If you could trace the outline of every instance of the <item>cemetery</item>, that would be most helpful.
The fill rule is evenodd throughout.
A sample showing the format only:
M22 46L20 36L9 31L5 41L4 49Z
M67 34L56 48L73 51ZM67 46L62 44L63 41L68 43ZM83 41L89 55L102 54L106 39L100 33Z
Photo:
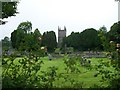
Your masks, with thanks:
M13 40L18 38L12 38L15 34L12 34L11 41L12 42L10 42L8 37L5 37L2 41L3 45L2 56L2 73L3 79L2 77L3 84L2 82L3 88L9 87L7 88L22 88L20 87L29 88L106 88L119 86L119 83L112 83L110 82L114 82L114 79L119 79L119 69L115 69L119 67L119 58L120 54L119 51L120 45L117 43L112 41L109 43L105 43L109 45L109 49L104 46L102 46L102 49L101 48L96 45L95 50L93 46L86 44L88 48L84 48L80 42L80 47L78 49L75 45L75 41L71 43L73 43L73 47L68 45L70 41L68 43L68 41L70 37L74 39L75 38L71 36L72 35L77 33L73 33L69 36L67 38L66 35L66 27L64 27L65 30L60 30L60 28L58 28L58 44L55 40L55 33L52 31L43 34L42 38L37 40L32 45L32 47L26 39L26 43L21 43L25 45L22 45L18 42ZM88 29L87 32L91 31L92 33L92 30L96 32L96 31L92 29ZM53 38L48 41L47 39L44 39L48 37ZM35 34L39 32L36 28L34 36ZM36 37L40 38L41 33ZM21 25L25 23L31 23L29 22L23 22ZM35 38L31 38L31 40L33 39L37 39ZM102 50L104 47L105 49L106 50ZM77 41L78 44L80 41ZM112 86L110 85L115 85L116 86ZM84 44L87 42L83 42ZM30 35L29 32L28 35ZM82 34L84 33L79 33ZM94 43L96 42L91 42Z
M62 88L69 89L100 89L119 90L120 86L120 21L113 23L109 31L104 25L98 29L92 28L87 28L78 32L71 31L71 34L67 35L67 31L70 31L65 25L62 29L59 25L57 29L58 34L57 36L55 30L49 30L42 33L38 28L34 29L31 21L24 21L19 24L11 33L10 37L6 36L0 40L0 74L0 85L2 81L2 88L5 89L55 89L59 88L64 89ZM0 5L1 5L3 9L1 17L2 19L7 18L12 16L16 16L17 12L17 6L18 2L4 2L0 1ZM7 23L0 20L2 23L0 25L4 25Z
M3 66L3 75L4 78L3 85L8 85L4 83L5 80L6 82L6 74L8 72L9 72L8 76L10 76L15 72L19 73L18 74L18 75L22 75L21 70L22 70L25 75L27 75L27 73L26 73L27 71L31 80L33 79L31 78L37 76L34 82L30 88L46 88L46 85L50 87L55 88L91 88L100 88L98 87L107 88L105 87L109 86L109 81L100 82L102 81L103 75L102 74L97 76L96 75L98 72L99 71L95 68L98 68L100 64L103 63L110 65L111 64L111 60L109 58L105 57L87 57L88 54L85 55L86 52L78 54L70 53L72 54L56 54L47 54L47 56L38 58L37 56L27 57L26 56L18 57L19 56L11 58L11 56L8 57L10 58L4 58L2 62ZM113 74L110 75L114 74L115 68L110 66L109 67L103 68L99 68L100 69L107 70ZM19 77L15 75L13 75L15 80L16 79L19 78ZM18 88L22 86L22 84L19 84L19 86L14 86ZM5 69L9 70L7 72L4 71ZM7 64L9 67L8 69L6 66ZM30 70L29 72L27 68L31 69ZM22 79L25 79L25 77L22 77ZM51 77L51 79L50 79L46 77ZM29 83L29 79L26 78ZM9 87L15 87L13 86L8 86ZM9 69L13 69L13 71L12 71ZM30 86L26 86L26 88L28 87ZM37 79L39 78L41 78L42 79ZM21 66L21 69L19 69L20 68ZM30 64L30 68L29 66ZM20 82L22 82L21 80ZM16 68L13 68L14 67ZM35 72L37 73L34 73ZM49 81L50 80L52 81ZM38 83L40 84L37 84ZM50 83L50 86L49 85ZM37 86L34 86L35 85Z
M38 75L44 74L43 71L47 72L49 73L51 72L48 72L48 71L50 67L55 67L53 68L57 67L57 70L53 72L55 73L56 72L55 80L53 82L53 87L52 85L53 89L55 87L63 88L64 86L64 88L68 87L73 88L72 83L78 82L79 84L79 85L75 87L78 88L88 88L93 87L96 83L98 86L102 84L103 87L107 87L108 83L106 82L103 83L98 80L101 80L101 75L98 77L94 77L94 76L97 72L95 68L93 67L96 67L101 59L107 61L105 62L109 62L110 60L106 58L95 58L87 59L85 58L80 60L79 57L77 61L77 58L70 58L69 61L66 61L67 60L67 56L63 58L54 59L53 57L51 60L51 56L49 57L50 56L46 57L43 57L38 60L37 61L36 63L35 58L32 58L33 60L30 65L32 64L33 65L38 65L38 69L37 73L38 77L42 77ZM18 69L17 68L20 66L22 68L24 67L20 61L22 61L22 58L16 58L13 62L15 67L16 67L18 73L22 72ZM3 62L6 61L8 62L6 63L12 63L9 59L5 59L2 63L3 63L3 66L7 65ZM31 69L31 73L30 73L33 77L34 76L34 72L33 75L32 75L32 71L34 71L34 69ZM26 59L26 68L23 68L27 70L27 62L28 62ZM9 66L11 67L7 70L9 71L9 74L11 70L9 70L11 68L14 66ZM13 73L16 72L15 68L14 69ZM44 88L46 87L42 87L38 86L40 88ZM43 62L43 64L42 64L38 62ZM3 72L4 70L5 67L4 66L3 68ZM67 76L68 80L65 79ZM72 61L70 60L74 60L76 61ZM42 82L44 80L39 81ZM70 80L74 80L74 82L72 81ZM91 68L91 69L88 68L92 67ZM47 78L46 75L45 78ZM21 78L24 79L24 77ZM43 83L39 84L41 85ZM83 84L83 85L80 84L84 83ZM68 62L70 61L71 61L72 62ZM16 78L17 80L17 75ZM47 82L46 80L45 82ZM9 65L11 64L8 64ZM88 64L90 65L87 65ZM60 75L62 76L59 76Z

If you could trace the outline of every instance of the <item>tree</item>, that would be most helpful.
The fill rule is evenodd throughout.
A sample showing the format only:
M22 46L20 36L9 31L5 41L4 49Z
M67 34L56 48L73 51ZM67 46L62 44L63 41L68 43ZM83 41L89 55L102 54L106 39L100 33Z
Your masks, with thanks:
M108 36L110 40L110 41L114 41L118 43L120 43L120 21L115 23L111 26L109 33L108 31Z
M27 36L28 37L30 36L26 34L30 34L32 27L32 26L31 22L27 22L29 21L25 22L20 23L20 24L17 28L17 29L12 32L11 35L11 39L13 48L20 49L20 50L24 50L27 48L24 46L28 46L26 45L25 45L27 40L29 39L26 40Z
M2 13L0 15L1 20L2 19L7 18L12 16L16 16L17 12L18 14L17 10L17 6L18 2L1 2L0 0L0 10L2 7ZM0 20L1 23L0 24L5 24L7 22L5 21Z
M46 31L48 32L44 32L42 38L42 46L46 46L48 51L49 52L53 52L57 46L56 35L54 31L48 31L50 32Z
M24 33L28 33L32 32L32 23L28 21L26 22L19 23L21 24L16 28L19 30L24 30Z
M98 35L100 38L102 46L103 49L101 49L107 51L109 47L109 41L107 35L107 29L104 25L102 28L101 26L98 32Z
M13 16L14 16L18 13L17 10L17 6L18 2L2 2L2 19L7 18Z
M37 29L35 29L34 34L34 47L36 50L40 49L41 45L42 36L39 30Z
M25 37L26 35L23 30L16 29L18 30L14 30L11 34L11 36L12 46L18 50L19 49L21 49L19 48L25 46L23 45L25 42Z
M82 32L81 33L77 32L76 33L74 32L70 33L72 34L70 35L69 36L64 38L63 41L63 48L66 44L67 47L72 47L76 50L90 50L88 49L95 50L97 47L98 49L101 45L100 38L99 39L98 34L97 30L96 30L92 28L88 29L86 29Z
M13 49L14 48L18 48L17 43L17 30L14 30L11 34L11 40Z
M9 50L11 47L11 42L9 38L10 37L5 37L2 41L2 49L5 50Z
M72 32L71 35L70 35L67 37L63 38L62 49L66 44L67 46L68 47L72 47L77 50L79 49L79 38L80 40L79 36L80 36L79 32Z
M90 50L88 49L92 50L96 50L94 49L99 47L101 43L100 42L100 37L99 39L98 34L97 30L96 30L92 28L89 29L86 29L82 32L80 34L80 39L79 43L80 41L80 46L81 46L83 50Z

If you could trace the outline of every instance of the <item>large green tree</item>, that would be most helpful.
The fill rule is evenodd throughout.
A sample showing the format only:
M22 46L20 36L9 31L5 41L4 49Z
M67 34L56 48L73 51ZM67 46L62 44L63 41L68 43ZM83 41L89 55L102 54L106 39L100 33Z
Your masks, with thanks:
M72 32L71 35L70 35L67 37L66 37L63 39L62 48L66 45L68 47L75 47L73 48L77 50L78 48L79 50L79 42L80 36L79 32Z
M57 46L56 35L54 31L46 31L48 32L44 32L42 38L42 46L46 46L48 50L48 52L53 52Z
M100 38L102 47L100 48L103 50L107 51L109 48L109 41L107 35L107 28L104 26L100 27L100 29L98 31L98 35Z
M108 33L110 41L114 41L118 43L120 43L120 21L115 23L111 26L109 33L108 31Z
M11 33L11 39L13 48L20 49L20 47L24 47L26 45L22 45L25 44L25 39L26 33L22 30L17 30L19 29L15 30Z
M25 39L30 36L27 34L30 34L32 27L32 26L31 22L27 22L29 21L25 22L20 23L20 24L17 28L17 29L12 32L11 35L11 39L13 48L24 50L27 48L24 46L28 46L26 45L25 45L27 40L29 39Z
M89 28L91 29L86 29L82 32L80 34L80 39L79 43L80 41L80 46L82 46L84 50L90 50L88 49L93 50L99 47L100 45L100 39L99 39L97 30L93 29L95 28Z
M39 30L37 29L39 28L35 29L34 34L33 32L34 36L33 34L34 42L34 46L35 50L39 50L41 46L42 38L42 36Z

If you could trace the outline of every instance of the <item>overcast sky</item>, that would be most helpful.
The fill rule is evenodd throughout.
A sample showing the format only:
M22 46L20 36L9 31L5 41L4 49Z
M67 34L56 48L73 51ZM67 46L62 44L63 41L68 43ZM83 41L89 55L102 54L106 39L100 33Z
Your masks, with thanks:
M63 29L65 25L67 30L67 35L69 35L72 31L76 32L80 32L88 28L94 28L98 30L101 26L105 25L106 26L108 31L109 31L111 26L116 22L118 21L118 2L115 2L115 0L20 0L20 2L18 5L18 12L20 13L15 16L17 17L11 17L7 19L3 19L8 21L8 23L4 25L0 25L0 39L4 38L6 36L10 37L11 36L11 32L13 32L21 22L29 21L32 23L33 27L32 31L33 31L37 28L39 29L42 34L46 31L50 31L52 30L56 32L56 36L58 33L58 26L59 26Z

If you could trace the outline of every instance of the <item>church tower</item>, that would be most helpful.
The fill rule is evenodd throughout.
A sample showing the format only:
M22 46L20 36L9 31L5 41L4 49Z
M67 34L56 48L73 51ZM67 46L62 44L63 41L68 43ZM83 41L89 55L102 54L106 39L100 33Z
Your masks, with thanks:
M66 28L65 25L63 30L61 30L61 29L58 25L58 47L61 47L62 43L64 37L66 37Z

